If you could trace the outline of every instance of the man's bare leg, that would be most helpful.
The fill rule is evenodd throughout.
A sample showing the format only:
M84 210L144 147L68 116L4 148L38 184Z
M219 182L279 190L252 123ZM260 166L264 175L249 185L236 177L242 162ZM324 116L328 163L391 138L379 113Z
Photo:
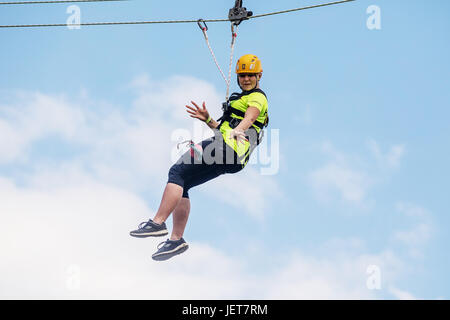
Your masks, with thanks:
M182 198L179 202L173 213L173 228L170 240L178 240L182 238L188 219L190 211L190 202L189 198Z
M175 209L180 201L182 197L183 192L183 188L176 184L168 183L165 188L161 202L158 210L153 220L156 224L161 224L167 220L170 215Z

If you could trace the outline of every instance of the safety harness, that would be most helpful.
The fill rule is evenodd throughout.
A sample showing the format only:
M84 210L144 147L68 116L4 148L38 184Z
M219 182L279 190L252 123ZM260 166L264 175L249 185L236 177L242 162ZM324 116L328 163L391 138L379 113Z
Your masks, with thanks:
M255 92L258 92L262 94L267 98L266 94L259 88L256 88L249 91L244 91L241 93L233 93L230 97L227 103L223 103L223 115L216 121L220 122L218 129L226 122L229 122L229 126L233 129L238 126L245 116L245 112L236 108L232 107L232 102L238 100L244 96L248 95ZM269 120L268 114L264 123L257 120L254 121L251 128L248 128L255 130L256 134L256 144L259 145L262 139L263 135L263 129L268 126ZM261 129L259 135L256 127ZM234 115L237 116L243 118L241 119L232 116Z

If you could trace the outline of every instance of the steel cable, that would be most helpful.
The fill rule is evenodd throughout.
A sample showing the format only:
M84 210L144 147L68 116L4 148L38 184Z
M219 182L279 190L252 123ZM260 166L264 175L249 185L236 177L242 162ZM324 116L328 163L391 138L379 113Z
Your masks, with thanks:
M128 0L57 0L53 1L24 1L4 2L0 2L0 5L17 5L36 4L51 4L68 3L87 2L103 2L122 1L130 1Z
M75 24L68 24L64 23L56 24L42 24L4 25L0 25L0 28L22 28L45 27L62 27L85 26L90 26L113 25L126 25L149 24L157 24L192 23L197 23L198 19L196 20L174 20L152 21L142 21L120 22L95 22ZM357 0L342 0L344 1L339 1L327 3L292 9L288 10L280 11L257 15L249 17L249 19L259 18L274 15L282 14L309 9L333 5L355 1ZM219 22L229 22L229 19L205 19L204 22L212 23ZM102 0L105 1L125 1L123 0Z

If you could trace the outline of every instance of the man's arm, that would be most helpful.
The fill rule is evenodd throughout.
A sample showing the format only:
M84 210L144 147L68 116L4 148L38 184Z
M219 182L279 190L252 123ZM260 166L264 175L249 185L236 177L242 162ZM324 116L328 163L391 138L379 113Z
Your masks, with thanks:
M219 123L213 119L211 118L210 122L206 123L206 120L205 122L208 126L208 127L212 129L215 129L221 124Z
M259 109L255 107L248 107L247 112L246 110L245 116L240 123L235 129L239 129L243 131L245 131L255 122L258 117L260 113ZM212 119L212 117L209 123L204 122L212 129L215 129L221 124Z
M261 111L257 108L252 106L249 106L245 114L245 117L235 129L236 130L238 130L245 131L251 127L258 117Z

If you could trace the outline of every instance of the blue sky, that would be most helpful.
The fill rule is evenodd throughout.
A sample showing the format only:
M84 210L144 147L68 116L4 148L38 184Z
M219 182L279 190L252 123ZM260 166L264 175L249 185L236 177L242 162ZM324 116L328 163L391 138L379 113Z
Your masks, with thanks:
M450 297L448 286L449 200L447 189L449 156L448 139L450 53L448 1L360 1L243 22L239 28L235 56L254 52L262 59L264 74L261 84L269 99L270 125L266 136L267 150L279 150L270 160L279 159L278 171L272 175L261 174L262 164L251 165L235 176L225 176L191 191L192 209L185 235L191 250L165 264L156 264L149 259L159 241L129 239L128 232L156 212L171 163L175 130L208 134L206 127L185 115L184 103L205 100L212 115L219 118L226 87L213 62L202 35L196 24L111 26L82 27L79 31L65 28L1 29L0 71L0 188L2 224L2 250L8 258L0 279L0 297L136 298L264 298L437 299ZM159 2L134 0L121 3L79 4L82 22L215 18L224 18L234 1ZM1 6L0 24L39 23L65 23L67 5ZM224 70L228 64L230 32L228 23L210 23L208 31L212 45ZM290 1L276 2L248 0L243 3L256 14L321 3L317 1ZM366 9L373 4L381 9L381 30L368 30ZM380 267L381 289L367 288L368 266ZM147 281L161 287L160 296L141 291L138 281ZM82 282L78 288L69 287L66 282L74 278L73 265ZM179 288L177 293L162 288L168 283ZM41 230L36 237L29 221ZM17 234L19 229L31 231L25 236ZM33 268L26 267L30 261L37 261ZM237 90L233 76L232 89Z

